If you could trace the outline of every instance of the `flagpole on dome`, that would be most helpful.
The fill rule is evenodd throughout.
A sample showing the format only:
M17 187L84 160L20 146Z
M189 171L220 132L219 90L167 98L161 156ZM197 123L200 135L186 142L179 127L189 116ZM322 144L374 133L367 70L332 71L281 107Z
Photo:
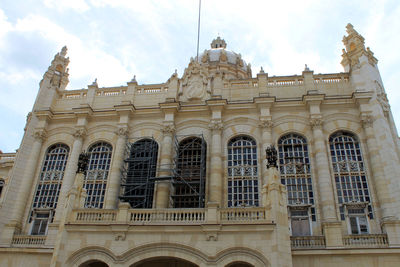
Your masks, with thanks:
M199 46L200 30L200 21L201 5L201 0L199 0L199 7L198 22L198 28L197 43L197 49L196 60L198 61L199 50Z

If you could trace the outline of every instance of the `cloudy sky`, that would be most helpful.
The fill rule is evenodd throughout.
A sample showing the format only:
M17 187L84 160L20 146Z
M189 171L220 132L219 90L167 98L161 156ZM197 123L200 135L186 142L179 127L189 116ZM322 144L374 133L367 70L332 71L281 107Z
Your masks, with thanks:
M22 138L26 115L31 109L38 90L38 84L54 56L66 44L70 61L70 82L67 89L84 89L98 77L99 87L125 85L135 74L139 83L156 83L165 82L176 68L180 76L196 50L198 0L42 0L0 0L0 151L12 152L19 147ZM305 63L316 73L328 73L344 71L340 64L342 43L346 23L351 22L357 31L365 37L366 43L375 54L396 121L400 126L400 91L397 86L400 74L400 0L339 0L335 1L321 0L283 1L249 0L202 0L200 51L208 49L213 38L219 35L227 41L228 49L241 53L243 58L252 64L253 76L263 67L270 76L301 74Z

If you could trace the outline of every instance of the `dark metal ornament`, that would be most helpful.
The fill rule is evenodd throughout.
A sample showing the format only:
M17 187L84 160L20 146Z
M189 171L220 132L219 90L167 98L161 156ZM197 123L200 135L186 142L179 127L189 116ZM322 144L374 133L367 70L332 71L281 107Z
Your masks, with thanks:
M272 167L278 168L277 167L277 151L273 145L272 145L266 148L267 170L268 169Z
M87 154L84 150L79 156L78 163L77 173L84 173L82 174L86 175L87 167L88 167L89 157L88 152Z

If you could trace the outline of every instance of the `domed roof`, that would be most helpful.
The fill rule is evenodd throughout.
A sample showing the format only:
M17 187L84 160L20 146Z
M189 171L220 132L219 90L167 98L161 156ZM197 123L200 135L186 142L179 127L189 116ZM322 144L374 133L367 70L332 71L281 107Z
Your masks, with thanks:
M236 53L232 51L226 49L227 44L223 38L222 40L219 36L211 42L211 49L205 51L199 55L198 62L202 65L207 65L211 66L216 65L224 66L224 65L230 69L236 69L235 73L234 78L251 78L251 71L250 64L248 64L241 58L241 54Z

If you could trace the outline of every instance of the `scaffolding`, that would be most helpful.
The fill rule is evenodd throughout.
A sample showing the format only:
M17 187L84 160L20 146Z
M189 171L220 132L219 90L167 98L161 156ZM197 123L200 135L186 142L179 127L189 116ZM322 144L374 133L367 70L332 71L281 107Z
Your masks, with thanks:
M153 138L145 138L127 144L124 163L124 167L122 171L120 201L129 202L132 208L152 208L154 193L154 187L156 181L166 180L170 182L170 207L177 208L203 208L205 205L205 188L206 160L207 146L205 141L203 135L193 135L189 136L174 136L173 155L173 159L172 164L165 166L157 165L158 146ZM178 137L182 140L178 143Z
M132 208L152 208L154 191L154 178L156 175L157 165L158 143L151 137L149 138L143 138L134 142L127 143L125 155L124 165L122 170L120 200L124 202L128 202Z
M172 206L175 208L203 208L205 204L205 186L206 164L206 160L207 146L205 141L203 135L180 136L184 139L178 143L177 135L174 139L175 141L174 149L175 148L174 168L173 177L171 185L171 196Z

